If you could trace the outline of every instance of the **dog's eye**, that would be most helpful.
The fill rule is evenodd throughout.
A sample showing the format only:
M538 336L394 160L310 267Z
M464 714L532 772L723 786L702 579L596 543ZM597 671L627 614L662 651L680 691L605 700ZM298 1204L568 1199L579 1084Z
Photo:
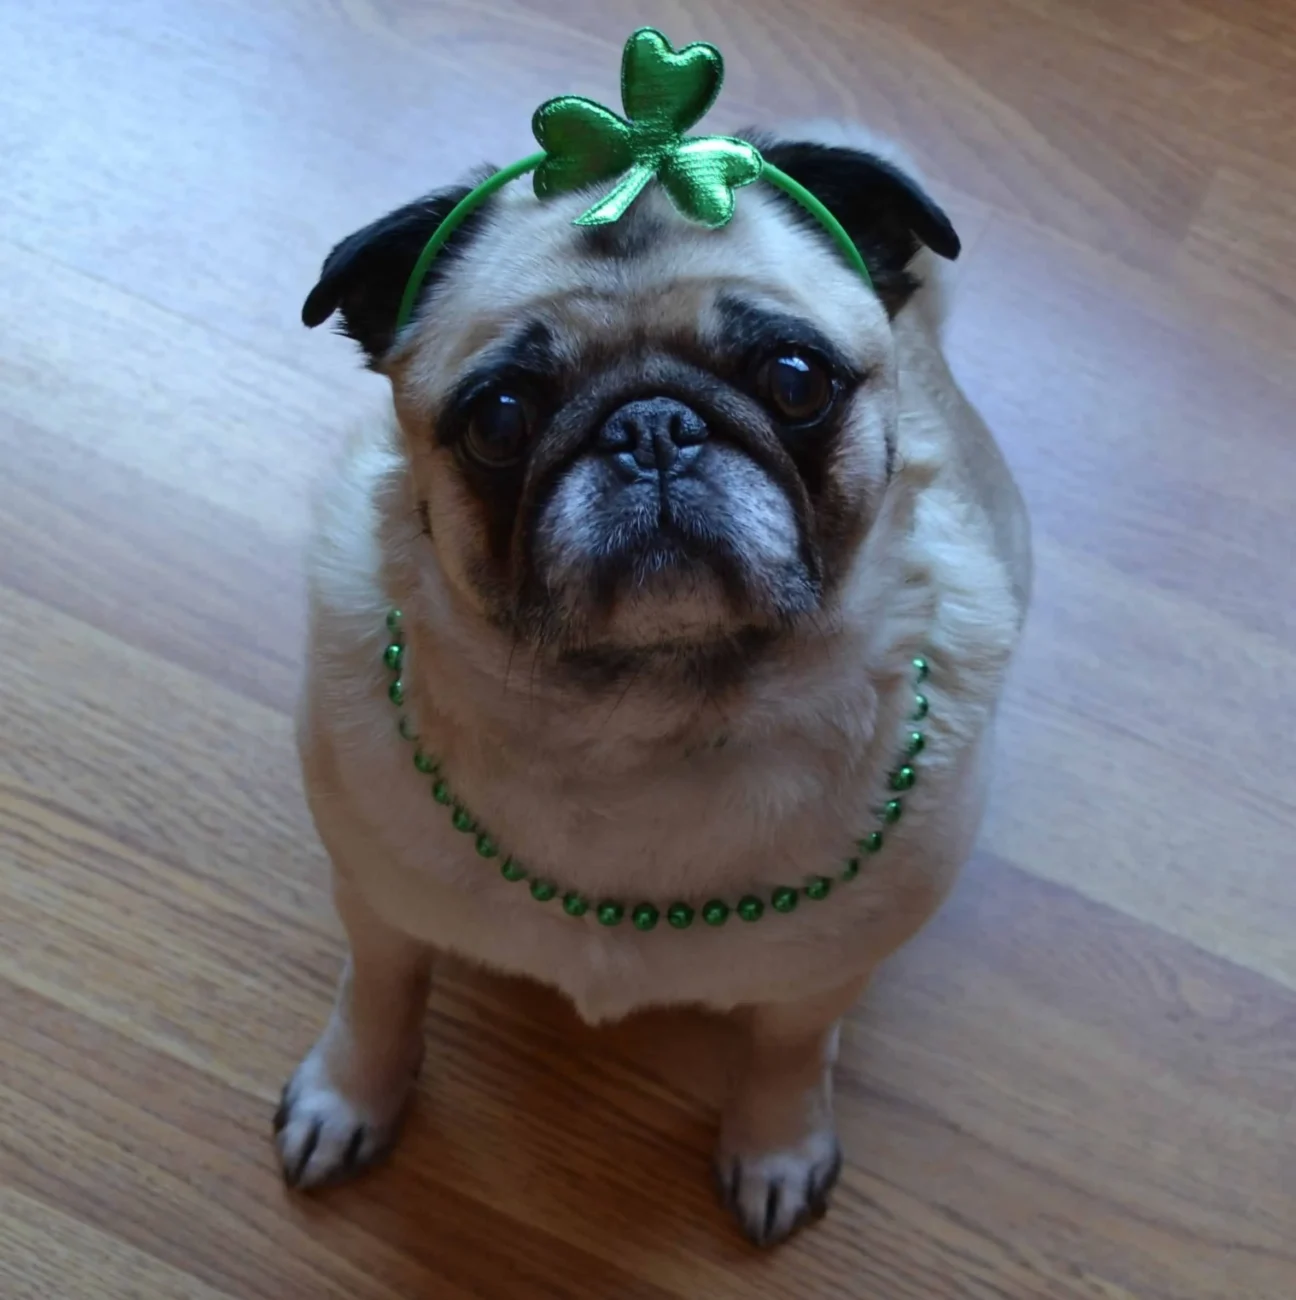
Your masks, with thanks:
M836 387L832 377L822 363L812 356L797 352L787 351L768 358L760 367L757 378L762 399L787 423L800 426L816 423L828 413L836 394Z
M481 396L473 405L464 445L471 456L484 465L495 468L511 466L521 458L532 424L531 409L521 396L502 390L493 390Z

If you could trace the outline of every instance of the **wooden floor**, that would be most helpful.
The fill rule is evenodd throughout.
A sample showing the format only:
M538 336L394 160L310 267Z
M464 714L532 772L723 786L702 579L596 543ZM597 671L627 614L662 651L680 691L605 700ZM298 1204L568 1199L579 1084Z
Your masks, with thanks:
M0 0L0 1294L7 1300L672 1300L1294 1300L1296 1287L1296 46L1291 0L689 0ZM592 1034L545 994L454 971L441 980L428 1017L429 1061L406 1141L390 1166L350 1189L301 1200L280 1185L268 1133L273 1097L323 1018L342 950L289 739L304 627L300 553L310 487L348 427L385 399L340 340L300 329L296 313L326 248L361 222L480 161L521 156L533 106L563 89L611 96L619 43L642 20L727 51L726 123L851 114L906 138L955 216L967 248L951 340L957 370L1003 440L1032 505L1038 534L1038 601L1002 716L1000 777L979 853L945 912L885 973L845 1034L839 1109L850 1158L832 1216L772 1257L747 1250L711 1200L706 1172L717 1082L711 1066L685 1071L699 1026L673 1021Z

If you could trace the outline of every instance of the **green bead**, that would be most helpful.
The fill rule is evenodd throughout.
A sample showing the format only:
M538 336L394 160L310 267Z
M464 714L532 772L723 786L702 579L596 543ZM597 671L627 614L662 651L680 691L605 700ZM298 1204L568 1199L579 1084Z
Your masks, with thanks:
M674 903L668 908L667 919L670 926L682 930L690 927L694 919L695 913L692 907L683 903Z
M923 657L919 656L912 659L912 665L917 681L922 682L926 680L929 676L930 668L928 661Z
M840 874L841 881L848 882L854 880L858 875L861 868L861 861L857 858L852 858L847 861Z
M476 824L474 819L467 809L462 805L456 805L452 814L452 823L456 830L466 834L476 831Z
M402 680L398 678L390 684L388 691L389 698L393 704L399 706L403 704L404 700L404 689Z
M806 896L813 901L822 901L829 895L832 883L828 877L819 876L814 878L806 885L805 892Z
M912 789L916 781L916 770L911 766L906 764L892 772L890 779L890 788L895 791L902 792Z
M543 880L537 879L532 881L530 888L531 895L537 902L546 903L552 900L557 894L557 887L550 882Z
M500 867L500 872L504 879L514 883L525 879L527 873L524 867L511 857L506 857Z
M393 608L386 614L386 626L389 632L393 634L399 633L402 627L403 619L402 611L397 608Z
M383 655L384 663L389 670L400 671L403 655L403 650L400 644L392 643L385 648Z
M764 904L760 898L752 895L742 897L737 906L737 913L744 922L754 922L760 919L764 912Z
M453 798L452 793L446 781L442 780L437 780L432 787L432 795L434 800L439 804L446 806L451 805Z
M897 798L888 801L884 806L882 814L883 820L888 824L893 824L899 821L903 811L903 804L901 800Z
M435 761L427 755L420 749L416 750L413 759L414 765L422 774L432 774L436 769L437 765Z
M606 902L599 904L596 917L602 926L613 927L620 924L624 916L624 909L621 904L614 902Z
M721 900L713 899L705 903L702 909L703 920L708 926L717 927L724 925L730 914L730 907Z
M789 887L779 887L774 890L771 897L771 904L776 911L784 914L792 912L797 907L799 894L797 889Z
M581 917L588 911L589 903L583 896L574 892L569 892L562 898L562 906L567 915L574 917Z
M408 742L413 742L417 741L418 737L413 720L409 715L402 715L398 725L398 730L401 738Z
M498 856L499 850L495 842L485 833L479 833L476 840L476 851L483 859L492 859Z
M884 842L884 837L882 831L874 831L858 842L860 847L864 852L872 854L880 851Z
M651 904L643 903L634 908L632 914L632 923L636 929L644 932L651 931L658 923L660 914L657 908Z
M915 695L915 706L911 718L915 721L920 721L924 719L928 716L929 708L929 701L926 695L919 693Z
M925 746L925 738L922 732L914 731L909 734L906 744L906 757L910 759L916 758L923 750Z

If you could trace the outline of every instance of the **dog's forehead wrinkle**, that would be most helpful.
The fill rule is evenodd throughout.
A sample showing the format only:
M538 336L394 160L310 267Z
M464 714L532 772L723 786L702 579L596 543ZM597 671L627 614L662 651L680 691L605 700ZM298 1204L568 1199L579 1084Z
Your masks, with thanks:
M526 298L554 291L555 280L620 296L636 288L690 276L713 284L730 277L825 315L828 308L846 318L884 318L876 299L838 255L787 215L780 205L757 185L744 191L733 220L720 230L709 230L681 216L658 186L650 187L619 222L592 230L572 223L588 204L589 194L564 195L541 202L522 187L502 194L506 216L483 231L454 271L475 305L493 300L508 310L521 310Z
M547 358L553 369L586 372L593 366L620 360L650 364L654 356L680 349L695 358L700 352L726 356L755 344L780 340L817 344L824 351L847 352L849 342L825 339L823 333L789 304L765 296L745 296L739 288L707 282L673 280L658 284L632 287L623 293L611 294L596 290L565 293L561 300L535 309L548 328L544 348L529 344L530 356ZM511 360L510 351L505 351L501 360ZM486 348L485 355L494 355L496 349ZM518 345L510 340L508 350Z
M578 286L533 299L513 310L493 313L467 336L452 363L457 377L480 369L516 365L522 368L579 368L598 355L630 356L646 354L660 339L678 336L697 337L699 321L707 310L710 286L666 284L624 293Z
M469 372L486 372L511 368L541 371L552 367L560 351L561 339L550 323L540 314L528 314L517 320L504 324L499 331L470 356L464 369Z
M527 196L511 204L512 220L495 222L451 269L442 305L446 331L459 330L459 345L447 360L461 363L466 352L488 345L491 335L526 317L541 317L554 325L569 364L574 350L623 347L672 334L717 343L716 300L724 295L794 317L813 319L849 356L875 351L888 326L880 306L842 265L777 210L759 202L741 207L730 226L718 231L701 228L679 216L661 195L647 194L616 226L629 222L626 236L571 225L581 207L558 199L542 204Z

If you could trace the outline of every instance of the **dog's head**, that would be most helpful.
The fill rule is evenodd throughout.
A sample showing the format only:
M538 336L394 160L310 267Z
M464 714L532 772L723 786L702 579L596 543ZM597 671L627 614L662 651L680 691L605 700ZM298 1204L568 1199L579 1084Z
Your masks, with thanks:
M524 184L505 188L459 230L431 266L412 323L397 336L397 308L411 268L429 237L466 189L437 194L399 210L350 236L332 251L302 311L306 325L318 325L336 311L375 369L391 378L432 564L482 616L572 664L615 674L651 655L743 663L829 606L864 537L894 468L898 396L891 322L918 286L908 267L923 244L944 257L957 256L959 241L947 218L910 178L875 156L854 150L761 139L764 157L810 189L846 228L870 267L870 289L820 227L778 191L761 183L742 191L734 220L721 230L705 230L681 218L655 186L617 224L592 229L572 225L589 194L538 201Z

